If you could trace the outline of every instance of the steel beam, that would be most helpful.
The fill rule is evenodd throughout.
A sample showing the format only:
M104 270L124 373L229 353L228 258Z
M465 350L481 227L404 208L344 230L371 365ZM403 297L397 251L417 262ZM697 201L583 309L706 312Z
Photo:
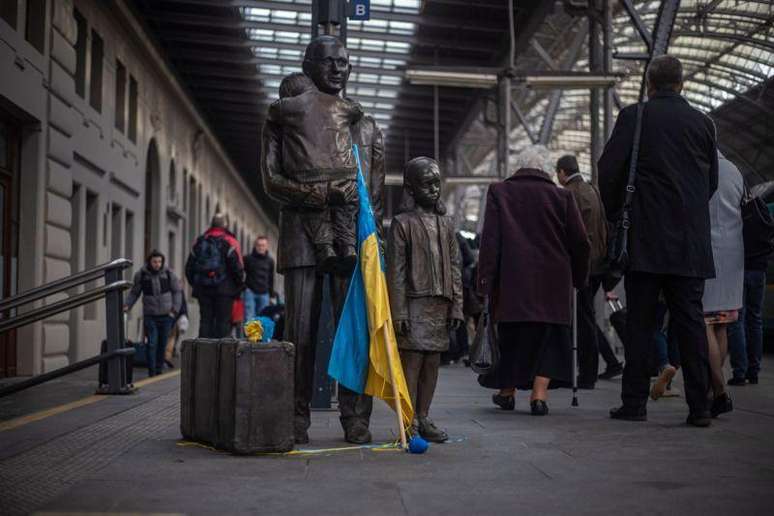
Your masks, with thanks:
M524 129L532 144L538 143L538 138L537 136L528 124L523 114L519 108L515 100L511 100L511 106L515 115L516 115L517 119Z
M546 146L550 140L554 121L560 105L562 96L563 90L559 89L551 93L539 136L539 143ZM567 53L561 63L562 69L567 69L571 67L577 59L584 42L588 34L588 25L582 25L578 30L573 40Z
M621 3L624 9L630 18L635 28L646 45L649 51L651 51L653 47L653 39L652 35L645 25L638 12L631 1L632 0L621 0Z

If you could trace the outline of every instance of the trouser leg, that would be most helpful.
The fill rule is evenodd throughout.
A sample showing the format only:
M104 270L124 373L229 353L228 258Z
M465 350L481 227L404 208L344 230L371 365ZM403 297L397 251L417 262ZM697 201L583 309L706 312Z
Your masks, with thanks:
M745 285L746 289L745 300L745 330L748 362L747 375L755 377L759 374L761 364L763 348L763 331L762 314L766 284L766 271L746 271L745 276Z
M631 272L626 275L625 280L626 297L629 305L627 315L625 357L625 365L622 380L622 392L621 397L625 406L637 410L645 407L650 387L650 357L654 350L653 336L657 326L657 315L656 310L659 293L661 289L661 276L654 274Z
M215 311L215 302L213 296L205 296L203 295L198 298L200 313L199 338L213 338L215 333L214 329Z
M373 406L373 400L371 396L357 393L343 386L339 385L338 392L338 402L340 414L340 421L343 429L351 428L354 425L362 425L367 428L370 423L370 418ZM349 277L336 275L330 275L331 285L330 291L336 323L340 318L349 284Z
M670 332L679 344L680 359L685 385L686 400L692 413L704 412L707 407L707 396L709 389L709 372L708 343L703 311L702 297L704 290L704 279L670 276L664 282L664 291L670 316Z
M215 321L214 338L224 338L230 335L231 329L231 324L232 310L234 299L229 297L220 296L215 299Z
M306 431L310 425L310 406L313 390L317 329L320 315L321 287L320 279L316 276L314 267L305 267L288 270L284 274L284 281L286 300L285 311L286 315L284 333L285 340L294 344L295 348L294 422L296 431Z
M337 247L348 246L354 247L356 244L357 213L359 208L357 204L350 204L346 205L340 206L331 209L332 228L335 242ZM336 252L340 252L338 248Z
M578 359L579 369L578 380L579 384L593 384L597 381L599 362L599 351L597 341L596 322L594 312L594 295L590 287L586 287L578 290L577 301L578 337Z
M258 294L248 288L246 288L243 293L244 307L244 318L246 322L256 317L258 313L257 304L257 300Z
M417 397L418 387L420 380L420 375L423 369L424 353L417 351L400 349L400 355L401 363L406 381L412 405L417 416L418 414Z
M155 316L146 316L144 319L144 325L147 344L147 356L148 372L149 376L155 376L157 369L157 355L156 351L159 344L159 331L157 322Z
M423 354L422 367L418 378L415 410L418 417L427 417L429 413L429 409L435 392L440 364L441 354L436 352L427 352Z

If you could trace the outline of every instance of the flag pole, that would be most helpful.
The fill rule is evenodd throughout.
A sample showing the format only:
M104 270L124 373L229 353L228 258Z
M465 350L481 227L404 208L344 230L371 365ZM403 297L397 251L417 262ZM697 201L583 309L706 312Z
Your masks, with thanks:
M388 331L387 324L392 324L388 320L382 327L384 342L389 362L390 382L392 386L394 401L398 423L401 446L403 449L407 449L407 443L405 427L403 421L402 407L399 389L395 379L396 375L394 369L396 357L394 355L394 351L390 345L389 333Z

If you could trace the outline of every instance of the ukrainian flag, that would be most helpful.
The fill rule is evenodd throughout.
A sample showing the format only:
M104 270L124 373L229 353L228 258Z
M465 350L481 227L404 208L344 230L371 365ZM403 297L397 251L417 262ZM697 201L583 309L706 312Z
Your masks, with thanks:
M359 210L357 232L358 260L349 288L336 333L328 369L328 374L350 390L383 399L395 410L395 398L392 381L396 383L401 404L404 426L409 427L413 419L413 409L399 357L391 314L383 260L376 229L376 225L360 163L358 147L354 144L353 148L358 167L357 181L359 198Z

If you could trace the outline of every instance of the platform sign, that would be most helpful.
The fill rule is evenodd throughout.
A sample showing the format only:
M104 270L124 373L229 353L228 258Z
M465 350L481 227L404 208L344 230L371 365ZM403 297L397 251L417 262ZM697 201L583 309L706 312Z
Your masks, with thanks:
M370 0L350 0L350 13L349 18L353 20L370 20Z

